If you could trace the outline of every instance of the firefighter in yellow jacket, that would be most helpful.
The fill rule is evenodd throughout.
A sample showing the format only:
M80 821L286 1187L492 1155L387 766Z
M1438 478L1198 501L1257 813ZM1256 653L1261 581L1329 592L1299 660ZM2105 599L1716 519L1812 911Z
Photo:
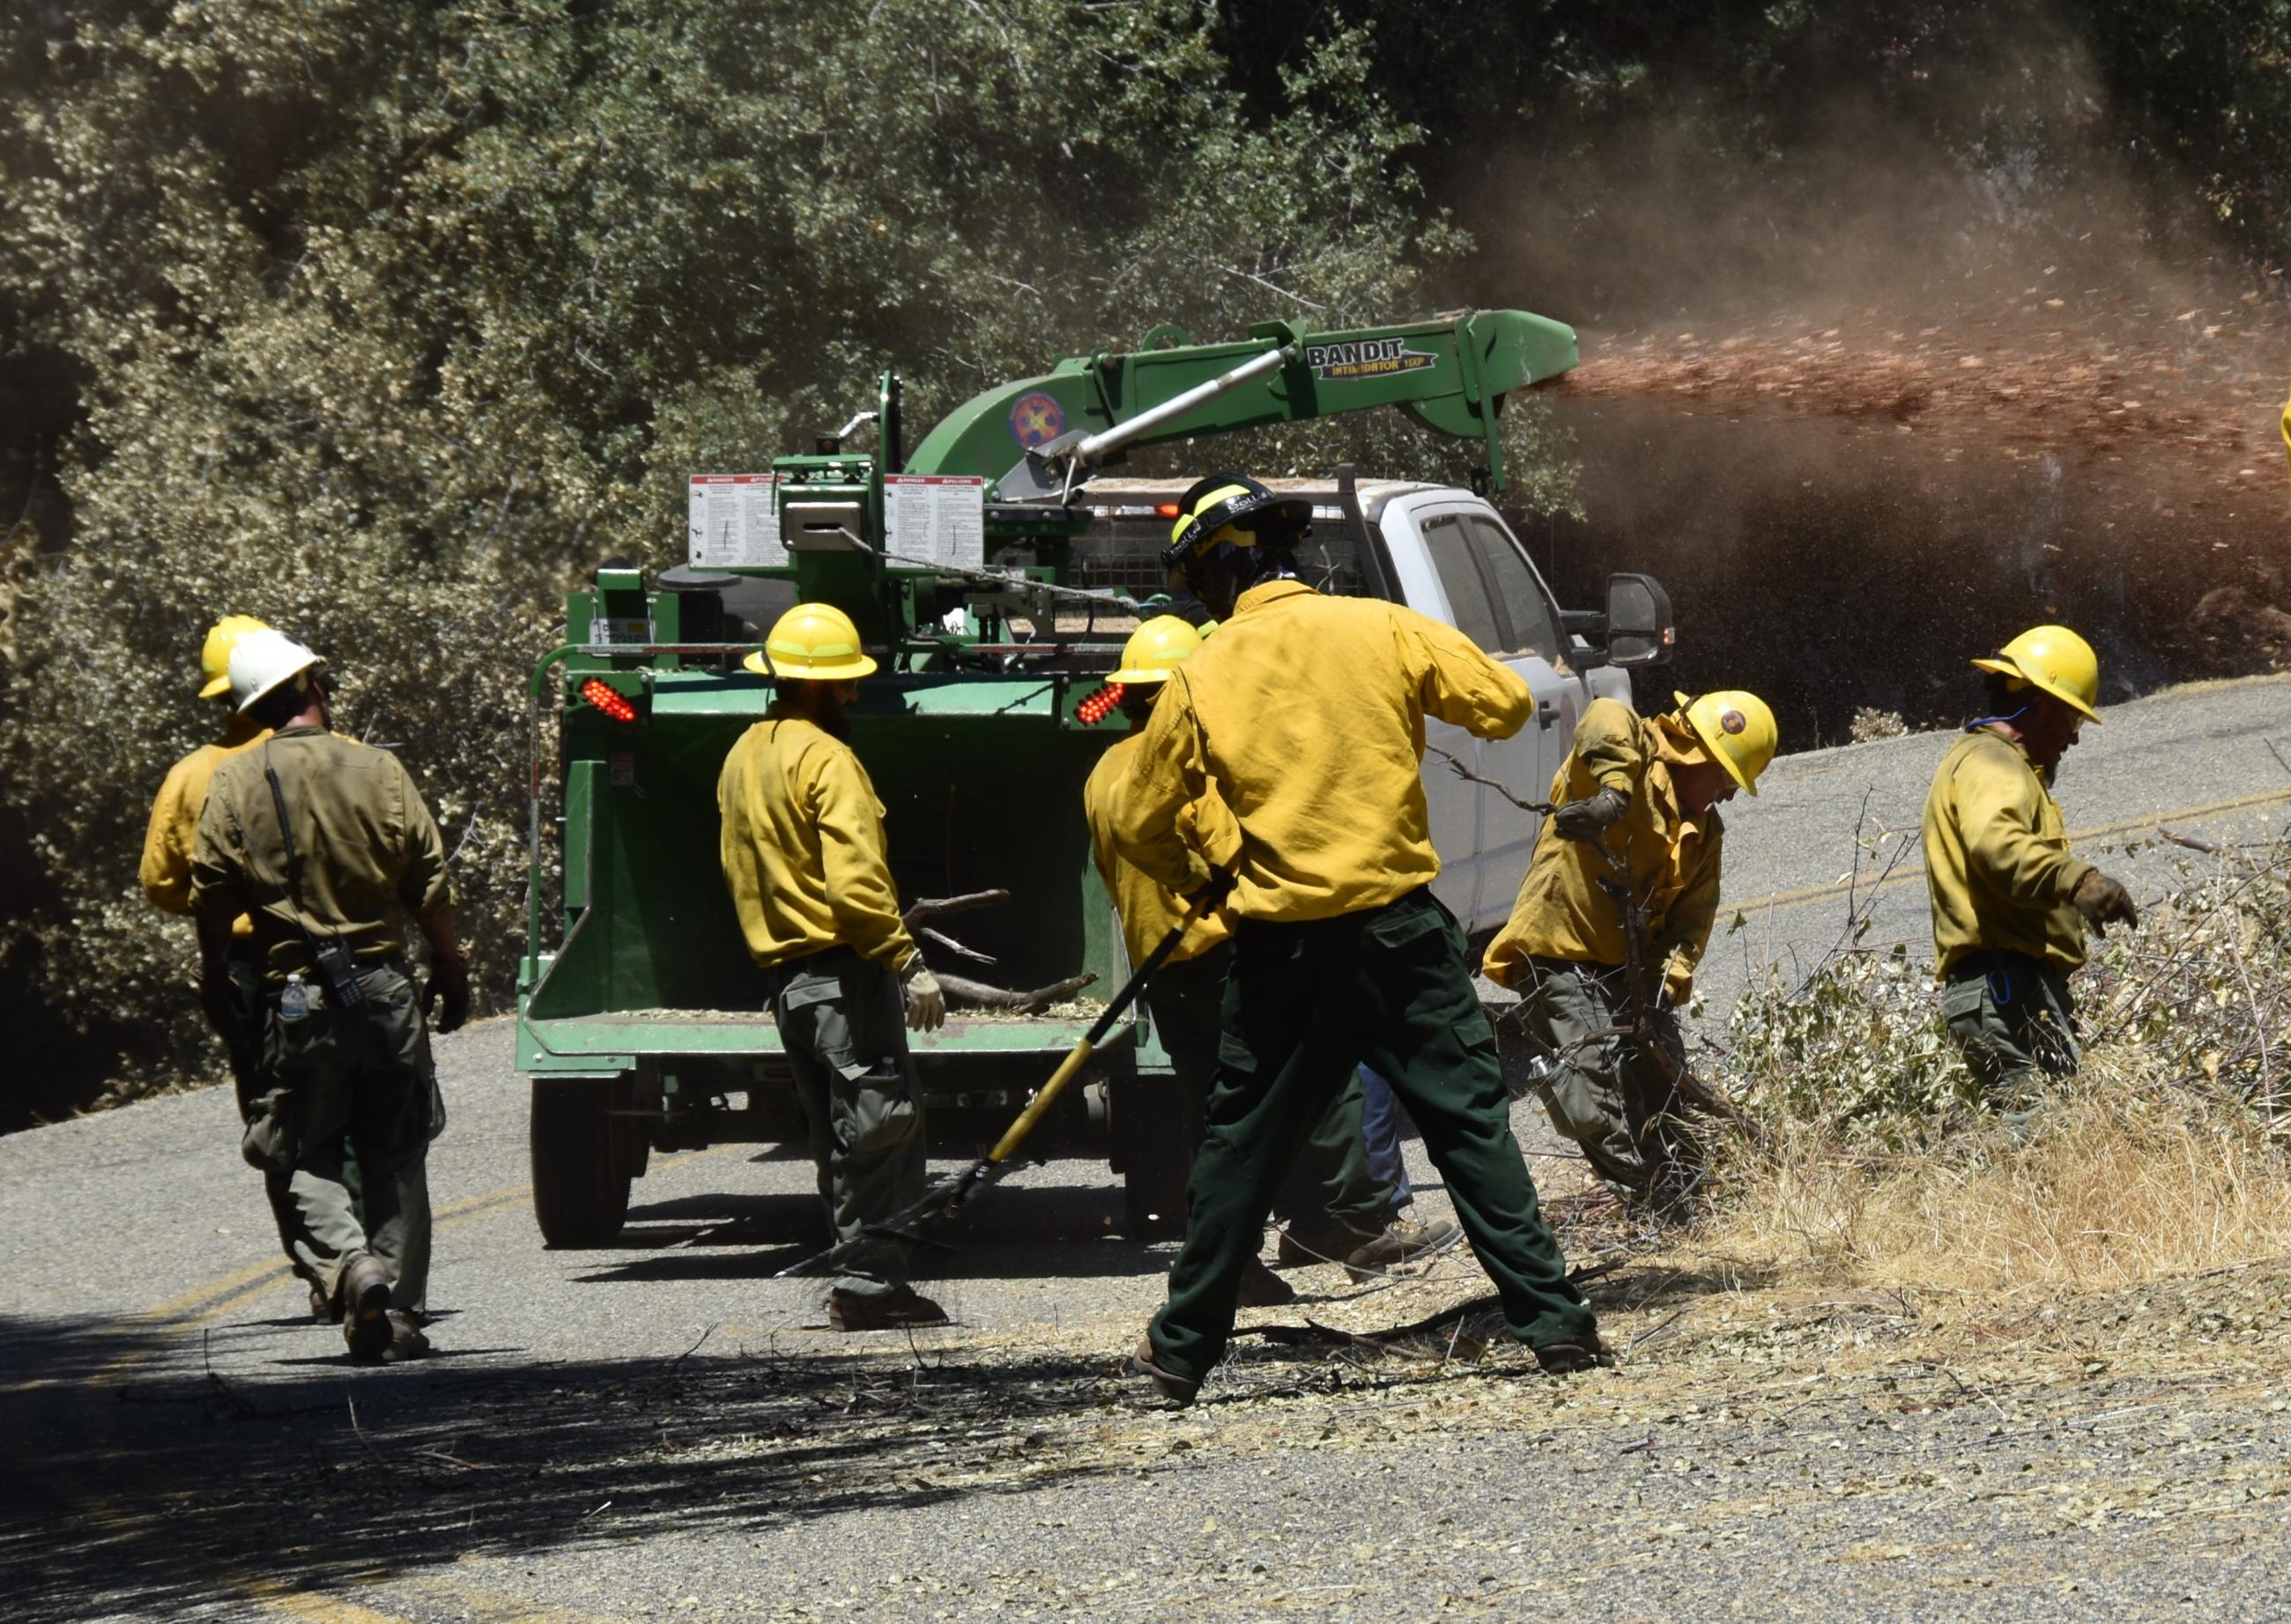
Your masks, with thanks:
M1398 1214L1398 1192L1372 1168L1363 1140L1362 1098L1357 1077L1342 1089L1307 1138L1304 1154L1274 1197L1274 1210L1289 1220L1291 1233L1322 1243L1306 1254L1343 1263L1357 1280L1453 1246L1460 1233L1445 1220L1421 1221ZM1179 616L1163 615L1146 620L1126 643L1121 669L1112 674L1134 732L1102 754L1085 785L1084 800L1096 866L1122 923L1131 964L1141 963L1182 914L1181 898L1119 856L1114 847L1118 798L1170 671L1202 647L1202 636ZM1225 986L1231 961L1232 920L1222 909L1196 923L1151 981L1144 994L1185 1113L1185 1158L1188 1164L1205 1130L1205 1105L1217 1067ZM1246 1306L1278 1306L1294 1300L1294 1290L1254 1256L1245 1266L1238 1299ZM1182 829L1190 844L1202 844L1202 824L1230 819L1214 793L1180 815ZM1202 865L1184 890L1195 890L1209 876Z
M200 701L220 703L225 719L219 736L181 759L167 772L154 802L140 864L140 882L149 901L164 912L188 918L191 912L193 861L198 825L217 764L270 737L270 730L235 710L229 671L230 653L247 634L271 629L253 616L232 615L221 617L207 632L202 649ZM262 1024L261 976L252 959L253 921L242 913L232 923L228 1001L212 1001L209 1017L225 1045L242 1121L250 1123L257 1112ZM292 1210L286 1173L272 1170L265 1174L266 1194L285 1249L298 1274L309 1274L292 1248ZM312 1282L313 1314L331 1314L333 1304Z
M1673 1089L1668 1065L1616 1029L1633 1025L1623 904L1609 887L1625 885L1644 914L1656 1040L1679 1055L1676 1011L1685 1004L1712 927L1719 895L1724 826L1716 807L1740 790L1752 794L1779 742L1773 712L1755 695L1733 689L1678 699L1677 712L1646 720L1612 698L1592 702L1550 792L1555 808L1540 832L1510 918L1483 955L1483 974L1523 996L1529 1031L1547 1061L1537 1089L1555 1130L1576 1143L1597 1174L1635 1194L1652 1194L1680 1165L1684 1146L1668 1119Z
M1513 1333L1552 1371L1580 1370L1609 1355L1547 1226L1510 1125L1493 1032L1471 986L1461 929L1428 888L1439 871L1419 771L1427 714L1491 738L1515 734L1535 708L1527 683L1454 630L1399 605L1321 595L1298 578L1294 547L1308 531L1311 504L1237 476L1212 476L1186 492L1164 561L1220 618L1218 633L1168 679L1120 797L1113 844L1121 857L1174 891L1205 861L1233 874L1234 961L1226 985L1220 1061L1189 1191L1188 1229L1161 1309L1132 1362L1165 1397L1188 1403L1224 1354L1244 1265L1256 1251L1274 1192L1304 1138L1363 1061L1387 1079L1418 1125ZM1232 819L1188 832L1184 817L1213 786Z
M811 1150L839 1243L861 1242L844 1256L832 1289L827 1316L836 1330L848 1331L946 1323L942 1309L907 1284L904 1246L865 1234L922 1194L926 1145L920 1086L905 1029L935 1030L945 1019L945 996L904 926L886 855L882 805L848 741L848 714L861 679L877 670L849 617L827 604L799 604L781 617L746 668L777 679L774 704L733 746L719 774L720 860L748 949L760 967L808 1122Z
M1972 662L1987 674L1986 715L1969 724L1936 771L1924 811L1922 833L1943 1014L1981 1089L1998 1102L2025 1105L2024 1090L2041 1077L2075 1071L2081 1058L2068 977L2086 961L2085 930L2137 924L2137 906L2122 883L2070 854L2062 815L2049 790L2059 763L2086 722L2097 724L2098 666L2092 647L2072 630L2047 624L2022 632L1995 655Z

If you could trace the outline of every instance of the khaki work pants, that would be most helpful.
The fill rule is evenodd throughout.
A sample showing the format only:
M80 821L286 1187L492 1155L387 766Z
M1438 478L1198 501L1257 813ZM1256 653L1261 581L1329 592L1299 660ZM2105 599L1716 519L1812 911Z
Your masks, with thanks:
M1690 1150L1669 1124L1670 1079L1663 1067L1634 1040L1614 1030L1632 1024L1624 968L1538 957L1529 959L1523 993L1528 1033L1551 1065L1534 1086L1555 1131L1579 1146L1595 1172L1632 1191L1651 1192L1664 1171L1685 1162ZM1666 1009L1654 1013L1657 1038L1675 1058L1684 1053L1675 1014Z
M907 1280L906 1248L897 1242L864 1236L867 1226L887 1222L924 1192L926 1145L920 1081L908 1048L902 990L889 970L847 948L833 948L768 971L770 1002L794 1075L821 1193L839 1243L862 1241L847 1254L832 1282L835 1292L860 1298L888 1294Z
M342 1271L356 1254L371 1254L392 1277L391 1307L422 1313L430 1258L431 1210L426 1179L426 1149L442 1121L427 1032L414 983L398 965L390 962L361 972L362 1005L348 1012L331 1008L322 986L310 987L310 1014L295 1022L280 1018L276 988L266 993L262 1073L272 1124L250 1130L250 1144L270 1142L287 1159L288 1242L298 1263L330 1298L338 1296ZM355 1195L346 1181L347 1163L354 1154L363 1188Z
M243 1126L253 1123L261 1113L261 1099L269 1086L263 1081L263 1049L267 1000L261 971L250 959L234 953L226 965L231 996L230 1027L222 1033ZM295 1210L290 1189L291 1170L283 1166L262 1168L265 1196L282 1249L297 1275L314 1284L319 1283L294 1249ZM364 1220L355 1154L346 1152L343 1175L354 1208Z

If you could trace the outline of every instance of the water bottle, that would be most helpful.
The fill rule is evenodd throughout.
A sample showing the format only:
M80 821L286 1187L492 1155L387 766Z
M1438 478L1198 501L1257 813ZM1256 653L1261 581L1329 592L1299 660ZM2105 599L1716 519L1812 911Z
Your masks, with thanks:
M298 1022L307 1018L309 1004L308 989L301 974L295 972L289 975L279 998L279 1017L283 1022Z

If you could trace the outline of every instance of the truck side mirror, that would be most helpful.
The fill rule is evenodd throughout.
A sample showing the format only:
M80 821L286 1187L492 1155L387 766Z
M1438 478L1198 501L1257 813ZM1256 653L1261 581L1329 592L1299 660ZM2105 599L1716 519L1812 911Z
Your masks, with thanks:
M1666 592L1653 577L1640 574L1620 573L1609 576L1605 619L1606 651L1609 663L1622 669L1658 664L1669 659L1676 639L1671 605Z

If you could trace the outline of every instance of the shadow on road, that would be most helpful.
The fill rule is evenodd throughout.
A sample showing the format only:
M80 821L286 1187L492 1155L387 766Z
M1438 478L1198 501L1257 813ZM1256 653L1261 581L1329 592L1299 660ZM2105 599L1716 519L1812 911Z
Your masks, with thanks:
M10 1463L0 1495L0 1586L10 1619L36 1621L174 1616L235 1593L250 1602L264 1586L342 1590L393 1574L447 1567L465 1553L514 1554L586 1543L618 1543L701 1523L766 1530L860 1507L924 1507L968 1496L1029 1491L1121 1468L1065 1446L1122 1399L1113 1363L996 1347L912 1350L876 1339L862 1351L702 1347L674 1357L534 1363L514 1349L470 1350L400 1368L363 1369L322 1354L318 1327L282 1330L253 1317L212 1331L213 1366L201 1337L79 1323L0 1319L0 1413ZM251 1364L228 1343L252 1337L280 1342L279 1354Z
M1167 1271L1170 1253L1121 1235L1114 1229L1109 1193L1103 1186L1077 1184L987 1191L960 1214L928 1231L937 1245L918 1249L913 1259L919 1279L969 1280L1137 1277ZM704 1194L632 1207L622 1234L598 1256L612 1259L573 1278L584 1284L649 1281L764 1279L826 1248L832 1238L816 1196L793 1194ZM641 1252L639 1257L610 1257L615 1253Z

